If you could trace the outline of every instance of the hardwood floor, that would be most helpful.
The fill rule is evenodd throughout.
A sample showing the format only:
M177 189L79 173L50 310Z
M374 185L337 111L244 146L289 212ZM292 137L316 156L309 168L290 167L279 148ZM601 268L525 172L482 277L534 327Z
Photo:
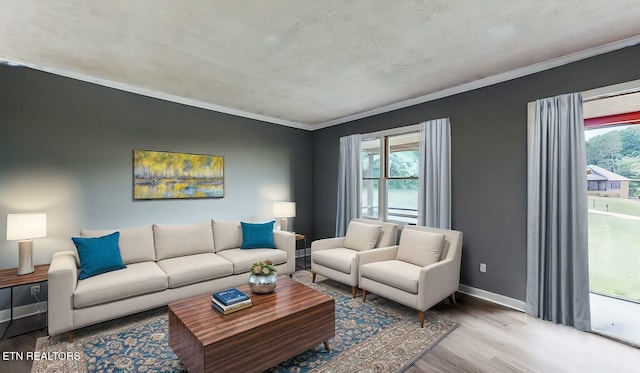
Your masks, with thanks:
M29 351L34 351L37 338L47 335L46 329L40 329L29 333L17 335L0 341L0 372L6 372L27 373L31 371L32 361L24 359L17 358L17 354L11 354L14 352L18 353L22 352L24 356ZM28 317L21 319L14 320L10 335L32 329L34 325L45 325L41 319L45 317L43 314L38 316ZM3 332L7 325L2 325Z
M441 304L432 309L439 315L460 323L459 327L405 372L409 373L440 372L538 372L543 373L582 372L640 372L640 349L635 348L594 334L582 332L530 317L523 313L461 294L457 296L457 305ZM6 340L0 341L0 352L20 352L33 351L36 339L47 334L41 330ZM15 362L3 361L0 354L0 372L30 372L31 362Z
M538 372L542 373L579 372L640 372L640 350L595 334L583 332L531 317L521 312L460 294L457 305L440 304L433 309L439 315L457 322L461 325L438 345L408 369L406 373L431 372Z

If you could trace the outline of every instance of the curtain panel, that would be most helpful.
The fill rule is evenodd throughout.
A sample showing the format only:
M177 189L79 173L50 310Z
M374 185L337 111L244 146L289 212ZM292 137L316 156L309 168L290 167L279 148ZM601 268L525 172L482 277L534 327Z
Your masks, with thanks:
M588 273L588 234L586 156L581 94L575 93L537 100L534 123L530 126L528 136L528 193L526 310L528 314L557 323L574 327L580 330L590 330L589 284Z
M420 123L419 166L418 219L418 225L449 229L451 228L451 134L449 118L441 118Z
M337 207L336 212L336 237L341 237L346 235L346 230L350 221L360 216L361 169L361 134L355 134L340 138L339 162L338 173Z

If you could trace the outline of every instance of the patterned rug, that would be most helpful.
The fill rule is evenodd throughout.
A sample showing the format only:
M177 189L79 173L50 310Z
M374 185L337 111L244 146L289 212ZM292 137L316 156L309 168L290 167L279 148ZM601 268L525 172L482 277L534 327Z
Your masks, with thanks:
M301 271L294 274L294 279L333 297L336 301L336 336L330 341L331 349L328 353L322 344L290 359L273 368L268 372L341 372L400 372L405 370L457 327L456 323L438 317L427 311L424 329L420 328L416 311L372 294L368 295L367 302L363 303L360 298L351 299L349 287L330 280L320 280L315 284L311 283L309 272ZM52 338L44 337L37 339L35 352L51 358L34 360L32 373L55 372L183 372L184 368L168 345L168 323L166 306L146 312L76 330L74 343L67 343L65 334Z

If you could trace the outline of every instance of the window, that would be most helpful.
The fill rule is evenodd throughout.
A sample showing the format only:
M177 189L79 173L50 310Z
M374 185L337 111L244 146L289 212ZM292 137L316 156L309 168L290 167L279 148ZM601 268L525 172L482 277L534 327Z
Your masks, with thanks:
M418 162L419 132L416 125L400 129L382 132L363 136L362 147L362 188L361 195L362 217L367 218L417 224L418 190Z
M363 178L361 195L362 217L374 219L379 219L379 202L380 160L381 152L380 147L381 140L377 139L363 140L361 148L362 152L361 157Z

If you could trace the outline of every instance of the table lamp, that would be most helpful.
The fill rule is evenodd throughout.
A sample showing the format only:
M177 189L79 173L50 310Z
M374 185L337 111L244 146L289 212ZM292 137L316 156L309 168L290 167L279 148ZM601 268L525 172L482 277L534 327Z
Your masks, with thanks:
M281 230L287 230L287 226L288 218L292 217L296 217L296 206L295 202L274 202L273 207L273 214L275 218L280 218L281 224Z
M41 238L46 236L46 213L22 213L18 214L7 214L7 240L19 240L19 262L17 274L22 275L34 272L34 267L32 257L32 250L33 244L32 239L37 238Z

